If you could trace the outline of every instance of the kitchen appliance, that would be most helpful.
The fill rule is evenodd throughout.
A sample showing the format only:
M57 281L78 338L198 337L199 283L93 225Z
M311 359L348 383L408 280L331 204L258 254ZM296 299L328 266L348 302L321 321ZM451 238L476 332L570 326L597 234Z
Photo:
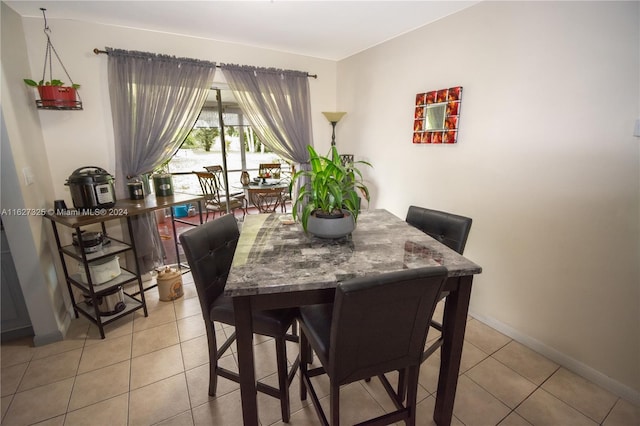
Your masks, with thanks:
M94 261L88 264L93 286L104 283L119 276L122 272L119 265L119 256L113 256ZM78 265L78 270L81 279L84 283L88 282L85 271L84 264L79 262Z
M90 232L80 231L80 238L82 242L84 249L84 253L93 253L98 251L102 248L104 243L106 242L101 232ZM73 234L73 245L77 247L79 246L79 241L78 234L77 232Z
M102 168L91 166L87 166L76 169L70 176L65 184L70 188L73 203L76 209L86 209L109 208L114 206L116 200L112 174L111 175Z
M103 292L96 293L97 305L100 316L106 316L113 315L122 311L126 308L126 303L124 297L124 292L122 286L117 286ZM93 303L89 294L84 294L85 301L90 307Z

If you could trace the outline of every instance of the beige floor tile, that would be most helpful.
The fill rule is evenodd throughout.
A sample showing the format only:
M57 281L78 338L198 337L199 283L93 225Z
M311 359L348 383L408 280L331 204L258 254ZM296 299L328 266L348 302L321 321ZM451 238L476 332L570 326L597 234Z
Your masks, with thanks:
M183 297L174 301L174 306L176 313L176 318L179 319L184 318L195 315L202 317L200 303L198 297L186 298Z
M503 347L511 341L510 338L497 331L477 320L473 319L469 321L468 320L465 335L465 341L470 342L477 347L489 355L492 354Z
M604 426L617 426L640 425L640 407L634 405L622 399L618 399L618 400L609 414L603 423Z
M208 363L190 370L186 371L186 375L189 391L191 406L197 406L203 404L211 398L208 394L209 384L209 366ZM216 398L239 389L239 384L235 382L222 377L218 377L216 393ZM237 365L232 355L229 355L222 358L218 361L218 365L233 371L237 371Z
M32 426L63 426L65 423L66 414L65 414L40 422L36 423Z
M417 404L416 423L417 426L436 426L433 416L435 408L435 396L429 396ZM465 426L462 422L453 415L451 422L451 426Z
M464 374L470 378L479 385L512 409L526 399L530 394L534 392L537 386L511 369L505 366L491 357L489 357L473 368Z
M543 383L542 388L551 394L575 408L592 419L599 423L603 421L614 405L618 398L611 393L581 377L561 367L550 379Z
M420 367L419 384L429 392L434 394L437 390L437 386L439 374L440 364L441 359L440 356L440 350L438 350L434 353L422 363Z
M206 334L205 324L202 315L192 315L192 316L180 319L177 322L180 340L180 341L184 341L189 340L202 335Z
M19 386L18 391L23 391L62 380L76 375L83 349L77 349L71 351L41 359L31 361L24 374Z
M191 410L188 410L180 414L171 418L160 422L155 424L154 426L194 426L193 416Z
M3 425L10 425L14 426L27 425L46 420L64 414L66 411L74 381L74 377L21 392L17 393L14 397L3 420Z
M558 365L535 352L518 342L512 341L492 355L493 357L537 385L541 384L546 380L558 369Z
M257 399L259 410L259 419L262 425L268 425L282 421L281 408L281 404L279 399L274 398L262 393L258 393ZM299 410L305 405L310 404L310 399L304 402L300 400L299 389L299 375L295 376L289 389L290 407L290 413L293 413ZM276 388L278 387L277 373L260 380L262 382Z
M125 393L129 392L130 360L125 361L106 367L83 374L77 376L73 389L68 410L71 411L79 409L113 397Z
M67 414L64 426L127 426L127 414L129 398L128 392L126 393L83 408L75 411L71 411Z
M123 361L131 358L131 352L132 336L129 334L118 337L112 337L102 340L98 343L84 347L78 373L81 374Z
M241 403L240 390L235 391L210 400L203 404L192 408L193 418L195 426L208 426L212 425L239 426L243 426Z
M2 343L0 361L2 368L30 361L32 359L35 348L33 347L32 338L24 338Z
M88 336L85 343L85 347L123 336L131 335L133 331L133 315L127 315L120 318L115 321L104 326L105 339L101 338L97 325L91 324L88 331Z
M459 374L462 374L475 366L481 362L489 356L489 355L482 350L476 346L467 341L464 342L462 356L460 364Z
M488 392L472 381L464 375L459 377L454 407L454 415L467 426L482 425L494 425L508 415L511 410L504 404Z
M254 358L256 379L261 379L277 372L276 354L275 347L275 342L273 339L259 344L254 345Z
M351 425L385 414L385 412L377 402L363 387L360 382L355 382L341 387L340 394L340 420L341 424L347 424ZM330 398L327 396L320 400L321 405L326 415L329 416L330 410Z
M180 343L185 369L185 370L189 370L207 363L209 362L208 341L206 334L205 335L199 336L193 339L186 341ZM218 345L222 344L225 338L224 334L221 330L215 333L220 336L217 340ZM229 350L226 354L232 354Z
M532 426L531 424L515 412L511 412L508 416L499 423L499 426Z
M514 411L519 415L532 424L538 426L555 426L559 425L568 426L590 426L597 425L597 423L562 401L542 389L538 389Z
M185 375L182 373L134 390L130 391L129 416L129 426L149 425L169 419L179 414L184 412L190 408L186 381Z
M5 415L10 405L14 395L13 394L5 397L0 398L1 410L1 415L0 419L4 418Z
M195 285L196 284L186 282L184 281L185 279L183 274L183 294L184 292L183 298L188 299L196 298L198 297L197 292Z
M34 353L33 360L45 358L54 355L59 354L73 350L83 348L85 343L85 339L77 340L72 339L68 341L65 337L65 340L63 340L39 347L34 349Z
M136 332L149 329L176 320L175 311L172 302L162 302L163 304L154 309L149 309L149 316L144 318L142 310L136 311L133 326L133 331Z
M374 377L368 382L364 381L360 381L360 383L365 390L370 394L385 411L389 412L395 410L395 406L378 377ZM428 397L430 394L427 390L418 384L417 395L417 401L419 402ZM397 372L391 372L386 375L394 389L397 389L397 379L398 375Z
M132 359L130 389L137 389L150 384L177 374L184 372L180 344L169 347L147 354Z
M175 345L179 343L178 336L178 330L175 322L171 322L142 331L133 333L132 354L133 358L139 356L164 348Z
M1 396L5 396L13 394L17 391L19 385L29 364L28 361L24 363L18 364L7 367L2 368L1 371L0 380Z

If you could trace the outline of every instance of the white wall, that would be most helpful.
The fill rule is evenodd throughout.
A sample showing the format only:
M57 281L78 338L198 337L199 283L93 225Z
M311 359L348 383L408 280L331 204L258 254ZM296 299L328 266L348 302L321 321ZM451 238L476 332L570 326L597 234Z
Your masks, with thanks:
M25 96L23 79L28 70L28 63L25 53L25 45L20 17L2 3L2 104L2 146L1 207L10 211L14 209L39 209L47 207L47 194L53 193L47 156L38 116L32 101ZM50 250L50 224L40 216L34 214L26 215L2 214L8 240L35 335L34 343L38 345L61 339L70 319L65 300L67 291L64 283L57 280L54 262L55 251ZM24 184L23 169L29 167L35 183L28 186Z
M344 60L338 63L338 109L349 112L338 125L337 143L341 150L372 162L376 172L370 176L373 193L372 206L386 208L403 218L410 203L470 216L474 220L465 254L483 267L483 273L475 279L471 310L476 316L582 374L638 402L640 398L640 347L639 198L640 192L639 139L632 136L634 120L639 116L639 4L635 2L485 2ZM458 145L435 146L411 144L415 94L459 85L464 87Z

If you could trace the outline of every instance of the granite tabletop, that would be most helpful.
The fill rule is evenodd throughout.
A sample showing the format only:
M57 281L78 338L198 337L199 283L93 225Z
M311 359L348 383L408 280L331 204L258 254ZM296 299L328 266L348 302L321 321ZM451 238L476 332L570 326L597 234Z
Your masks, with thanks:
M446 265L450 277L478 274L482 271L481 267L385 210L375 209L362 211L358 218L357 226L351 236L338 240L326 240L304 234L300 223L291 223L290 216L279 213L247 215L242 226L242 230L225 290L225 295L238 296L333 288L339 283L354 277L429 266Z

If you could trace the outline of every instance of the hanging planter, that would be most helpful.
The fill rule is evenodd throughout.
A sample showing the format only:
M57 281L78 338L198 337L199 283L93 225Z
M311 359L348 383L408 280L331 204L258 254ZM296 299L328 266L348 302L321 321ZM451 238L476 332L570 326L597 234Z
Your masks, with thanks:
M80 85L73 82L52 43L49 35L50 30L47 24L45 13L46 9L40 8L42 10L45 23L44 30L47 40L45 51L44 66L42 78L39 82L29 79L24 79L25 84L38 89L40 99L36 100L36 104L39 109L70 110L82 110L82 102L77 91ZM60 80L52 78L52 54L54 54L57 60L64 71L71 85L67 86ZM49 69L49 80L45 82L47 64Z

